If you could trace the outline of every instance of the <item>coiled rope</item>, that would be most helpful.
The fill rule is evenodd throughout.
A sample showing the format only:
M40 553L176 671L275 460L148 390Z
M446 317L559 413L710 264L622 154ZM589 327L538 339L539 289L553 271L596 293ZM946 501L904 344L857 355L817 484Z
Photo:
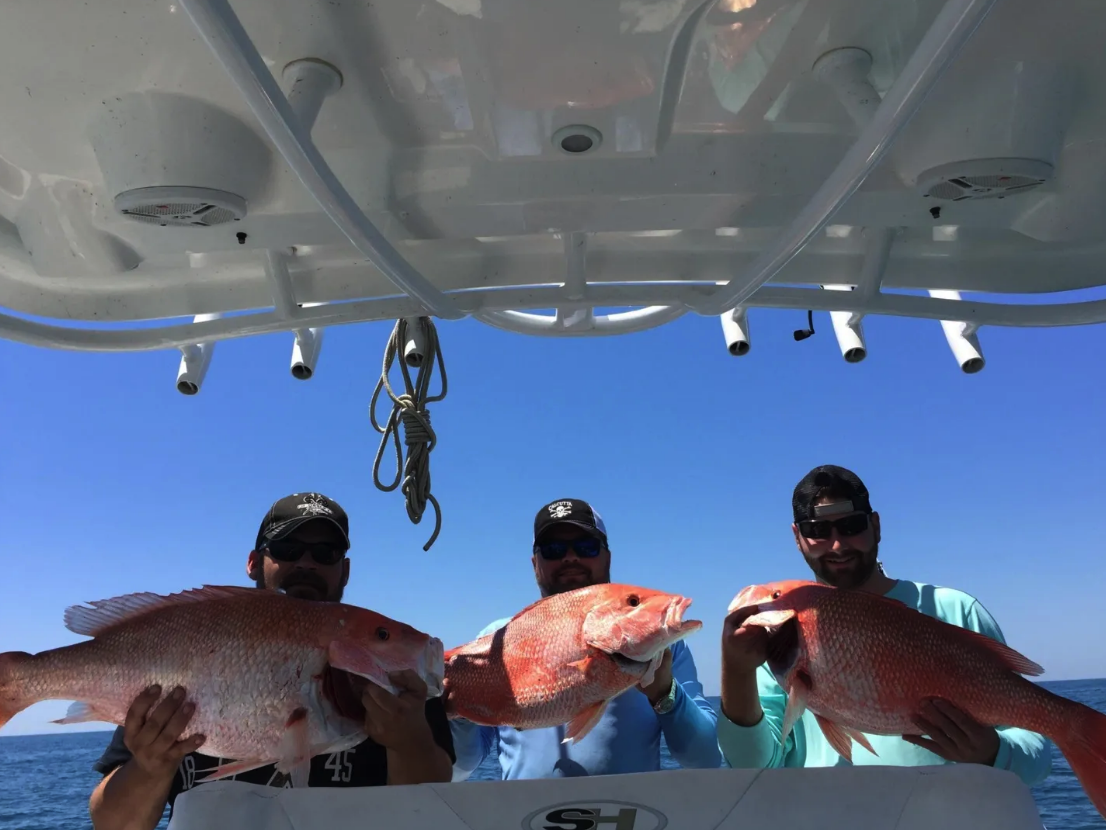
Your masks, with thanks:
M388 493L402 484L401 490L405 497L408 516L414 524L420 524L428 501L435 509L435 529L422 550L428 551L438 536L441 526L440 505L431 493L430 454L438 442L431 423L427 404L443 400L447 393L447 378L439 340L434 323L429 317L421 317L416 320L419 331L411 332L409 321L404 318L398 319L385 349L382 372L370 403L370 418L375 429L383 435L374 464L374 481L378 489ZM396 455L396 477L391 485L384 486L379 479L379 468L390 432L393 438ZM386 389L393 403L391 414L382 428L375 417L376 403L382 389ZM396 396L389 381L390 368L398 355L406 393ZM438 395L429 397L428 392L435 358L441 370L442 388ZM399 426L402 421L408 456L404 464L399 440ZM421 339L421 352L416 348L410 356L400 355L412 338L417 345ZM418 366L414 383L408 370L408 357Z

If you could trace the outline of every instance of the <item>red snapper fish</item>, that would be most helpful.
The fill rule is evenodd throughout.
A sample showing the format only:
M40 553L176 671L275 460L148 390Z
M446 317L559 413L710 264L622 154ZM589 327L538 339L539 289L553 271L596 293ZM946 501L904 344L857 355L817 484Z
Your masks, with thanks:
M564 743L582 740L604 714L610 700L634 686L650 683L667 647L701 628L701 621L682 619L692 600L678 595L622 584L598 584L546 597L517 613L502 628L445 653L445 697L447 714L483 725L534 729L567 724Z
M806 708L812 710L830 745L850 762L852 740L875 754L864 735L923 735L912 719L926 699L940 698L954 705L984 725L1018 727L1042 734L1053 742L1066 759L1098 812L1106 817L1106 715L1080 703L1052 693L1020 675L1040 675L1045 670L1016 651L987 636L935 619L892 599L857 590L840 589L814 582L797 580L748 586L729 605L729 612L756 606L758 611L743 623L769 629L768 667L788 695L781 740L785 739Z
M101 721L121 725L134 698L151 685L161 685L163 698L179 684L197 708L181 738L204 734L203 753L237 760L213 771L205 780L214 780L274 763L298 787L306 787L313 755L354 747L366 738L360 698L351 698L352 674L395 692L387 673L412 668L427 683L430 697L441 694L444 668L442 641L370 610L346 604L309 601L258 588L206 586L166 596L138 593L72 607L64 613L67 629L94 639L32 655L15 652L0 654L0 728L19 711L43 700L76 700L59 724Z

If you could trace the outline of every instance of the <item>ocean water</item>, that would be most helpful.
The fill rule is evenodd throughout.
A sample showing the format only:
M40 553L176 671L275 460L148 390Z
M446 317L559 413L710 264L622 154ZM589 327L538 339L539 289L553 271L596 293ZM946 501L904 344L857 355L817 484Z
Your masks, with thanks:
M89 795L100 778L91 767L106 745L111 732L95 732L45 736L0 737L0 830L92 830L87 808ZM1052 775L1032 793L1047 830L1106 830L1106 823L1092 807L1062 756L1054 752ZM1106 679L1044 683L1047 688L1106 713ZM474 773L473 779L498 779L498 767L494 758L490 758ZM662 761L664 768L677 768L665 752ZM164 830L165 820L158 826Z

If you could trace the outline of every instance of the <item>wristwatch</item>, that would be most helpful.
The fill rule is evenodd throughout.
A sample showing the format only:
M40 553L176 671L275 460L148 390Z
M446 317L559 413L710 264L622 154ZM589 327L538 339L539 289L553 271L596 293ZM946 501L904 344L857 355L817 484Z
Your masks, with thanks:
M659 700L653 706L653 710L658 714L665 714L672 710L675 704L676 700L677 685L675 679L673 679L667 694Z

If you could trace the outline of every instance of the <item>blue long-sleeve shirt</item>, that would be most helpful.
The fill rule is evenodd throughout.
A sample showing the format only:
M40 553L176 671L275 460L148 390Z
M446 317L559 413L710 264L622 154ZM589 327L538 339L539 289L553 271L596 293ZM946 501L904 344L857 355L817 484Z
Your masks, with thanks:
M752 727L738 726L723 715L718 722L719 743L728 764L734 768L821 767L849 764L829 744L811 712L807 710L798 721L782 747L779 739L788 695L763 664L757 671L758 690L764 717ZM901 580L885 595L932 617L984 634L1005 644L1005 639L996 621L978 601L963 591ZM994 767L1015 773L1030 787L1044 780L1051 772L1050 742L1039 734L1021 728L998 728L999 748ZM882 736L866 734L878 757L854 742L852 746L853 765L919 766L951 763L930 751L906 742L900 736Z
M717 711L704 696L691 652L683 640L672 646L672 674L676 682L675 706L666 714L657 714L641 691L633 687L612 700L593 730L581 741L563 745L565 726L519 731L510 727L486 727L459 718L452 721L455 754L454 781L464 779L483 762L498 739L499 762L503 779L527 779L644 772L660 770L660 738L663 733L670 755L684 768L719 768L723 761L717 741ZM480 632L480 637L507 624L509 618L496 621Z

